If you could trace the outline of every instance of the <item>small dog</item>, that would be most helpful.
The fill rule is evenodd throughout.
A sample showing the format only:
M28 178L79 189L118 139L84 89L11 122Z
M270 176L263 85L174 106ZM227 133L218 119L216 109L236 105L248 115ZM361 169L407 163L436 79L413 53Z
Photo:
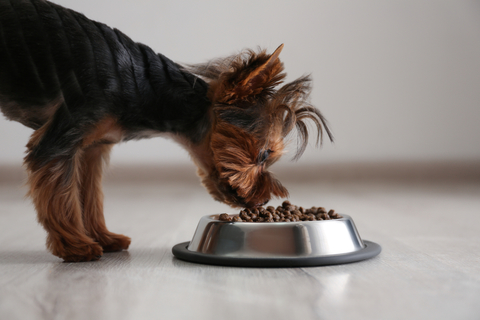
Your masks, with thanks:
M284 68L278 57L283 45L270 55L263 51L248 51L204 64L181 66L142 44L136 43L119 31L87 18L83 15L44 0L0 0L0 107L5 116L35 130L28 143L25 164L28 174L29 194L36 208L38 219L48 233L47 247L55 255L69 262L99 260L103 252L123 250L129 248L130 238L107 231L103 214L102 171L113 145L123 141L161 136L170 137L187 149L196 165L202 182L213 198L234 207L253 207L265 204L272 197L287 197L287 190L267 169L283 155L287 135L296 127L300 143L296 155L297 159L305 149L308 138L306 119L312 120L317 129L317 144L322 138L324 130L332 141L331 133L322 114L307 102L311 79L306 76L277 88L285 78Z

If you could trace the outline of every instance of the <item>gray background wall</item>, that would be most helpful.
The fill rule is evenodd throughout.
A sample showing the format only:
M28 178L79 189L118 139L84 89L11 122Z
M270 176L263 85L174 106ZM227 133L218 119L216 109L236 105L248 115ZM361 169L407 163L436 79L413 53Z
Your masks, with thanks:
M120 29L136 41L142 42L178 62L194 63L233 53L245 48L265 47L271 52L281 43L286 44L281 56L285 64L289 81L308 72L313 75L314 83L312 102L319 107L329 121L336 137L334 146L328 143L320 150L310 147L300 162L308 164L338 162L406 160L421 161L480 160L480 1L422 1L416 0L394 1L258 1L234 1L86 0L56 0L54 2L84 13L90 18ZM112 164L189 163L187 153L172 142L159 138L122 144L115 147L112 157ZM7 121L2 117L0 121L0 164L20 163L31 130L17 123Z

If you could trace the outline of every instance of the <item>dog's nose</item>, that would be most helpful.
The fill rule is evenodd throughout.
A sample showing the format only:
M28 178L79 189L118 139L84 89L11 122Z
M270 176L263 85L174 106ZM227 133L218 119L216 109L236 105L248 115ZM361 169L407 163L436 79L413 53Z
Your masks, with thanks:
M253 208L262 206L268 203L270 199L268 199L262 202L256 202L258 203L254 202L244 203L242 205L246 208Z
M255 206L262 206L266 205L269 201L271 199L269 199L265 200L263 203L259 203Z

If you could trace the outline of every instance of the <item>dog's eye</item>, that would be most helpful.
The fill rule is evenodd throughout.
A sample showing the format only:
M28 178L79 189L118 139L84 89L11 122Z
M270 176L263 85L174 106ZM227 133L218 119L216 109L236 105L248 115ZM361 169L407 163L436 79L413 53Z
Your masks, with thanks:
M270 154L273 151L270 149L266 149L268 150L264 150L260 151L258 158L258 162L259 164L263 164L268 158Z

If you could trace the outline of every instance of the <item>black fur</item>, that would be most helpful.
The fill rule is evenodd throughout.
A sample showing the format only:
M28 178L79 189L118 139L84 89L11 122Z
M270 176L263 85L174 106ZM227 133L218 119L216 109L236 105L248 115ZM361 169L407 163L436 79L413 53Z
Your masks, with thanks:
M194 142L202 139L208 127L207 109L210 104L206 96L208 85L161 54L157 54L146 45L134 42L120 31L89 19L81 14L44 0L0 0L0 107L8 119L18 121L31 128L37 129L44 125L49 118L52 122L39 145L28 155L46 163L55 157L67 155L77 147L84 133L102 119L108 116L114 117L126 132L124 140L140 138L143 132L164 132L181 133Z

